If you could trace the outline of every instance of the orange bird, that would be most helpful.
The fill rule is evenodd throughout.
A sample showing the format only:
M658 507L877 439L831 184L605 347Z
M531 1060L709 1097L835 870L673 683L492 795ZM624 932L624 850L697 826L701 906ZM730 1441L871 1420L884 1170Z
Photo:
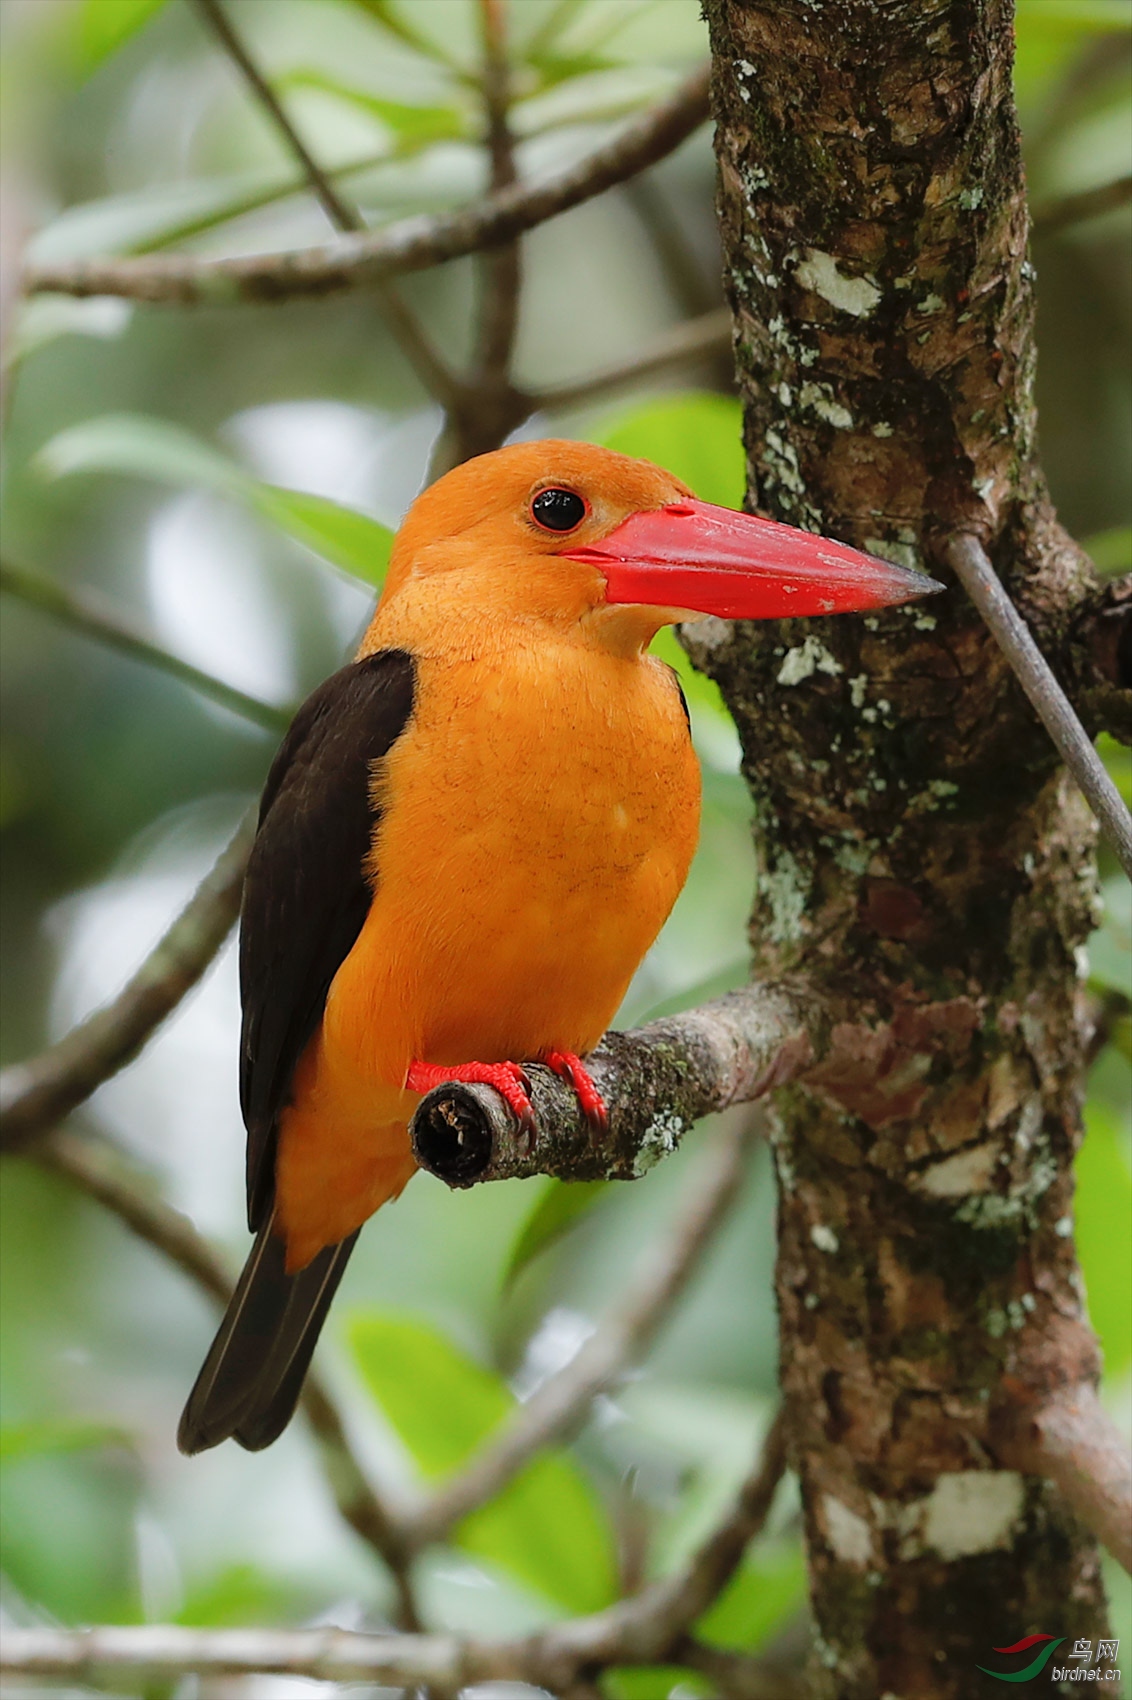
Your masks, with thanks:
M253 1451L271 1444L291 1418L323 1319L362 1223L403 1188L415 1169L406 1127L422 1094L448 1078L491 1082L525 1119L532 1115L519 1063L537 1058L571 1080L585 1112L601 1120L605 1111L580 1059L599 1041L683 885L697 840L700 783L681 692L673 671L646 652L660 626L704 616L764 618L880 608L937 588L925 577L801 531L697 501L680 481L654 465L573 441L544 441L505 448L458 466L417 498L396 538L386 588L354 661L317 688L299 710L268 775L245 885L241 923L241 1102L248 1133L248 1203L255 1244L180 1421L179 1446L192 1454L231 1436Z

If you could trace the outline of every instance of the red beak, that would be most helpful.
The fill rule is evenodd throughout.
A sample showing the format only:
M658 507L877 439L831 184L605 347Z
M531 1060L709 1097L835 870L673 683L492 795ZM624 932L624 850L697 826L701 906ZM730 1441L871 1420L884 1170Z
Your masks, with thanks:
M652 605L732 618L761 619L863 611L901 603L945 588L927 576L806 531L692 499L682 499L657 510L633 513L606 538L562 553L597 566L607 580L607 603Z

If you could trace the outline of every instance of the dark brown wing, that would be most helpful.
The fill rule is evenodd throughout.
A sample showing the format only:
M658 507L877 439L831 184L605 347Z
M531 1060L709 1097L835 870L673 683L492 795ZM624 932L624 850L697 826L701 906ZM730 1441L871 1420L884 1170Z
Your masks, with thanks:
M243 1014L239 1095L247 1131L248 1224L255 1232L270 1214L273 1186L275 1123L288 1095L293 1070L321 1015L332 979L360 933L373 893L363 868L377 817L372 802L372 771L404 729L413 709L415 670L410 655L389 649L348 665L319 686L299 709L269 772L244 887L240 936L240 973Z

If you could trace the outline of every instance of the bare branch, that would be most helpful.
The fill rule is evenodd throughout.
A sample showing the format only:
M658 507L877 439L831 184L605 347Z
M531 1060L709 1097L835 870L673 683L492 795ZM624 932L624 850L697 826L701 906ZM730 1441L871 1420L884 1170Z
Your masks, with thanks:
M1068 194L1037 209L1033 215L1032 234L1035 239L1047 238L1067 228L1125 205L1132 200L1132 174L1098 186L1072 194Z
M517 324L521 274L518 243L512 242L489 253L485 259L476 356L472 365L480 380L492 383L507 382ZM481 81L486 120L486 143L491 165L490 188L495 193L506 189L517 183L515 154L509 119L510 101L510 70L507 56L505 0L479 0L484 62Z
M1072 706L1026 626L999 581L980 541L973 534L963 533L949 541L945 554L1006 656L1024 690L1086 798L1126 872L1132 879L1132 819Z
M1046 1403L1009 1415L995 1452L1001 1465L1053 1481L1080 1521L1094 1534L1125 1569L1132 1574L1132 1464L1127 1441L1101 1406L1092 1383L1059 1388Z
M189 1218L162 1200L135 1164L109 1141L88 1133L78 1134L58 1127L37 1141L28 1154L37 1163L67 1177L86 1194L119 1218L132 1232L158 1250L197 1285L223 1305L230 1298L233 1284L224 1261L196 1230Z
M124 1628L69 1629L6 1629L0 1651L0 1672L24 1678L62 1678L90 1682L112 1673L130 1673L155 1682L193 1673L208 1677L281 1674L332 1682L366 1682L453 1697L463 1688L493 1680L521 1682L549 1688L551 1672L560 1673L568 1663L558 1652L554 1632L526 1641L479 1642L450 1635L376 1635L338 1629L288 1630L199 1630L166 1624ZM721 1692L747 1700L798 1700L801 1690L796 1679L749 1657L703 1648L697 1661L721 1684ZM553 1692L572 1700L597 1693L590 1684L556 1676Z
M187 904L116 999L81 1022L60 1041L32 1059L7 1067L0 1076L0 1148L12 1150L64 1118L111 1076L133 1059L155 1030L203 974L229 932L238 914L245 865L254 833L254 814L248 813L231 842Z
M760 1129L752 1115L735 1128L720 1130L689 1188L690 1195L673 1228L645 1262L629 1290L564 1369L543 1384L519 1410L512 1424L486 1446L464 1471L414 1512L405 1533L417 1547L439 1540L473 1510L493 1499L539 1449L571 1433L585 1418L594 1399L617 1381L627 1367L640 1358L681 1295L714 1233L736 1199L743 1180L746 1157Z
M163 648L154 639L110 609L95 593L71 589L43 574L3 560L0 564L0 589L66 625L103 644L173 676L226 709L270 731L280 733L287 728L292 710L269 704L209 674Z
M755 1099L797 1077L823 1053L826 1024L825 1010L802 991L784 984L753 985L675 1017L663 1018L631 1033L610 1032L586 1062L609 1110L609 1128L598 1129L583 1119L573 1090L540 1064L528 1068L539 1138L532 1145L503 1099L491 1087L450 1083L437 1086L418 1106L410 1130L417 1162L453 1187L534 1174L549 1174L568 1179L634 1179L674 1149L693 1124L706 1114Z
M508 241L620 183L678 147L708 116L708 67L694 72L668 99L655 105L587 158L539 184L517 184L449 214L410 217L380 231L347 237L330 247L211 260L188 255L154 255L32 266L24 277L27 293L52 291L78 295L118 295L141 300L185 305L266 302L373 286L375 279L423 269Z
M730 349L733 323L729 308L722 308L666 329L634 356L620 364L573 383L554 386L530 397L531 410L560 410L588 403L624 386L694 360L722 353Z

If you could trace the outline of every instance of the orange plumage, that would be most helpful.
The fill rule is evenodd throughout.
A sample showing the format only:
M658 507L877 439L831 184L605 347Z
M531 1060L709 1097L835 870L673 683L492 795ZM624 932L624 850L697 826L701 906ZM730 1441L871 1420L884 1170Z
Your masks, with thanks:
M922 593L930 581L827 540L697 501L675 478L652 465L575 442L543 442L511 447L460 466L418 498L397 537L384 596L354 662L317 688L299 710L268 776L246 881L241 924L241 1101L248 1132L249 1220L258 1237L182 1417L178 1442L191 1453L232 1435L251 1450L270 1444L291 1417L320 1327L362 1222L406 1185L414 1166L406 1127L421 1092L443 1077L490 1078L524 1117L530 1109L516 1064L540 1058L572 1079L586 1114L605 1114L579 1058L596 1044L683 885L696 842L700 784L677 680L646 651L660 625L702 614L763 618L874 607Z
M684 883L698 831L699 776L677 687L669 669L644 652L669 610L603 606L603 580L594 568L551 552L560 539L533 537L524 519L527 496L552 455L556 478L590 496L595 531L688 493L659 469L574 442L518 446L456 469L418 499L399 535L383 599L358 653L405 648L417 661L417 708L386 761L380 781L382 814L374 835L375 896L362 932L331 986L322 1023L296 1070L294 1102L282 1114L276 1182L290 1269L350 1232L406 1183L413 1169L406 1124L419 1097L402 1089L411 1061L453 1064L536 1058L550 1050L584 1053L597 1044Z

